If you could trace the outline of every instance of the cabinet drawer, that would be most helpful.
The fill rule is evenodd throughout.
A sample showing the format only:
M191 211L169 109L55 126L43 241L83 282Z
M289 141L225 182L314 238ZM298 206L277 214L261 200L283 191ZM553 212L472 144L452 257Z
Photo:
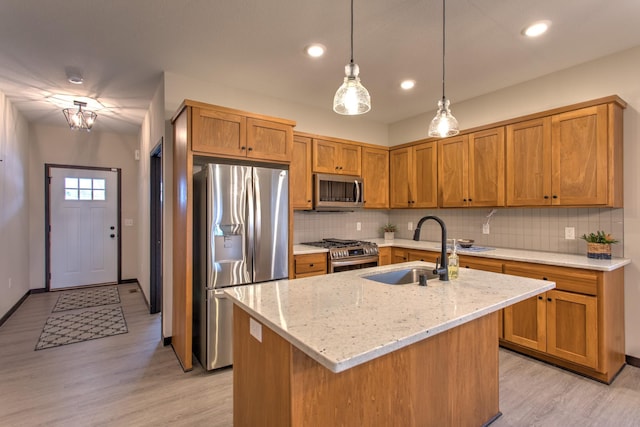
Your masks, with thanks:
M296 277L304 277L301 275L314 275L309 273L325 274L327 270L327 253L317 253L319 254L298 255L294 257Z
M556 282L556 289L588 295L597 295L598 272L594 271L574 268L568 268L536 264L520 263L505 263L504 268L504 273L520 276L552 281Z
M501 261L490 259L478 257L472 257L463 255L459 255L459 266L462 268L468 268L473 269L493 272L502 273L503 266Z

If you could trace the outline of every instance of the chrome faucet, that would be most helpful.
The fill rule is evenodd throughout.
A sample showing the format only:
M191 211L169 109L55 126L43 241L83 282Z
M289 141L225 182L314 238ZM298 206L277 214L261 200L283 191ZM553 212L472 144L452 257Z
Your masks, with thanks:
M441 252L439 264L436 264L436 268L432 272L439 275L439 280L444 281L449 281L447 255L447 246L446 227L442 219L436 216L425 216L419 220L415 230L413 240L415 241L419 241L422 224L427 220L431 219L435 221L440 225L441 231Z

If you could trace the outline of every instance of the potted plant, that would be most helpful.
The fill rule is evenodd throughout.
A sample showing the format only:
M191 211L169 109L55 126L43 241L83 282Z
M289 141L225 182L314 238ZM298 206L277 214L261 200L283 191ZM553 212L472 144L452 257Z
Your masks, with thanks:
M598 231L595 233L583 234L580 238L587 242L587 254L588 258L601 259L611 259L611 244L615 244L619 241L603 231Z
M384 231L384 239L388 241L390 241L394 240L394 232L395 232L397 228L394 224L388 223L389 224L385 224L382 228L383 233Z

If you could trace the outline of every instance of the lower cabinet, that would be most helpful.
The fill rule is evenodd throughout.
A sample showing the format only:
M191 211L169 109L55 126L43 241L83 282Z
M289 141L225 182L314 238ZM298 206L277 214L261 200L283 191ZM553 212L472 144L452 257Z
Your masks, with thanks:
M382 266L392 264L392 248L390 247L379 247L378 249L379 261L379 266Z
M610 383L625 363L624 328L624 270L620 269L610 272L595 271L524 263L504 263L504 273L556 282L556 289L513 305L504 309L504 336L501 342L503 346L541 359L605 382Z
M300 278L313 276L327 274L327 253L318 253L298 255L294 255L294 266L295 278Z
M440 256L440 252L428 251L411 249L399 248L394 247L392 250L392 263L398 263L414 261L421 261L434 263L438 263Z

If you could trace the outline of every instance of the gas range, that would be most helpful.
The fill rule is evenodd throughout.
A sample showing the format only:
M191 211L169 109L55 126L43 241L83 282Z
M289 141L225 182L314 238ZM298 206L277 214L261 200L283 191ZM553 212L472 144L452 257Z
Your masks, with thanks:
M354 240L348 240L333 238L329 238L321 241L313 242L307 242L301 244L324 248L329 250L330 259L350 258L348 257L378 255L378 248L376 244L371 242Z

